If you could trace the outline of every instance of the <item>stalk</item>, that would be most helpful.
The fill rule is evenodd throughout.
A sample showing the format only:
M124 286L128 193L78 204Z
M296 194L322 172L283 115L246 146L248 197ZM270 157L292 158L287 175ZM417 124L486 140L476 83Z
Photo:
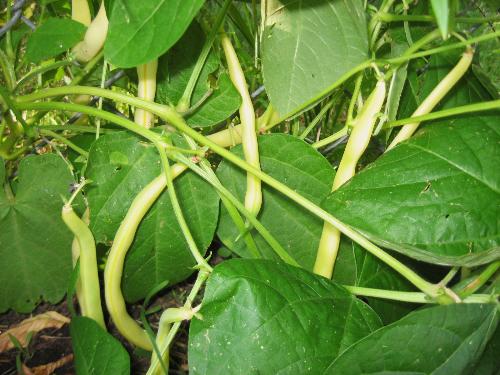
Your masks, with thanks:
M446 95L464 75L468 69L472 61L473 55L473 50L468 47L457 64L448 74L432 91L413 113L412 117L421 116L427 114L433 110L434 108ZM420 122L416 122L404 125L388 147L386 151L390 150L400 143L410 138L418 128Z
M386 93L386 86L384 80L379 80L375 88L366 101L357 117L354 121L354 125L339 166L334 179L332 191L337 189L354 176L356 166L367 147L371 138L375 122L384 102ZM315 264L313 270L315 273L331 279L340 241L340 231L334 226L325 222L319 245Z

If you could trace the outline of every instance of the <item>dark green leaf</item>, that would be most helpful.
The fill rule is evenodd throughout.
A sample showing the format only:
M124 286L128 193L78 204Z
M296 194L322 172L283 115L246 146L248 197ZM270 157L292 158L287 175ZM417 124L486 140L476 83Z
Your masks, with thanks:
M378 330L360 341L348 349L338 357L324 373L329 374L355 375L368 374L431 374L435 375L442 374L466 375L470 373L482 352L489 338L493 333L498 321L496 305L455 304L428 308L412 313L395 323Z
M485 349L483 354L478 362L478 364L473 373L473 375L498 375L498 369L500 369L500 356L498 355L500 352L500 328L498 325L495 332L489 341Z
M2 162L0 169L0 283L0 313L10 308L23 312L29 312L41 298L54 303L58 301L64 296L71 273L71 248L72 236L60 217L63 203L61 196L68 197L70 185L74 182L73 176L63 159L53 154L46 154L41 156L25 157L19 166L15 198L8 196L5 191L5 171Z
M36 63L56 56L72 47L82 40L86 29L86 27L80 23L69 19L57 18L49 18L32 33L28 41L26 48L26 57L29 62Z
M294 137L283 134L271 134L259 137L259 150L262 170L276 179L286 184L300 194L318 204L328 195L331 190L334 172L327 160L317 151L304 142ZM322 221L280 193L263 184L263 206L258 218L283 247L296 261L307 269L312 269L323 225ZM225 209L221 209L220 221L217 234L227 247L244 257L249 257L251 253L247 249L244 240L235 240L241 235L233 223ZM217 171L218 178L226 188L243 201L246 189L246 173L229 162L222 162ZM254 229L253 234L258 248L266 258L276 259L276 255L262 237ZM241 146L236 146L231 151L239 156L243 155Z
M367 28L362 1L310 0L284 0L268 3L267 18L262 43L263 73L266 90L273 105L282 117L290 115L304 108L310 102L315 100L344 74L368 58L368 47Z
M130 375L130 360L127 352L120 342L100 327L94 320L84 317L74 317L71 322L70 326L70 330L75 358L75 367L77 375L115 374L118 375Z
M369 307L335 283L301 269L267 260L250 260L238 259L225 262L215 268L208 282L201 311L204 320L193 319L190 326L189 353L190 371L194 374L288 374L321 373L336 356L357 341L380 327L380 320Z
M204 2L204 0L144 0L140 1L114 0L113 9L110 19L109 30L104 49L105 56L113 64L119 67L133 67L146 63L159 57L175 44L184 33Z
M391 248L416 259L439 264L477 266L500 256L498 224L500 201L500 176L497 169L500 164L498 115L480 117L465 117L437 122L424 128L408 142L402 144L386 154L353 178L350 182L329 196L324 205L327 210L346 223L364 233L367 237L383 246Z
M98 242L111 241L137 193L148 183L160 174L159 158L154 148L132 135L122 132L100 137L91 148L86 176L94 182L87 189L91 215L91 227ZM144 297L153 287L166 280L173 284L184 279L193 272L192 267L196 264L190 252L172 209L168 192L164 191L142 221L125 262L123 286L124 294L127 300L134 301ZM176 191L187 222L198 246L203 253L211 243L216 227L219 208L219 198L215 191L192 172L187 172L175 180Z

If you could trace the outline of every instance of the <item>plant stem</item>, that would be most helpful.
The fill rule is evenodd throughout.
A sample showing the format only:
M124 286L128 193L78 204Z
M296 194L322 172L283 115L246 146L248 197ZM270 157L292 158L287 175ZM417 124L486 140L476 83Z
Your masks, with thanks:
M66 145L73 150L86 158L88 158L88 152L78 146L63 136L60 135L48 129L39 129L40 133L44 135L47 135L57 140Z
M156 146L160 155L160 159L162 163L167 185L167 191L169 195L174 213L185 239L192 254L197 263L198 267L208 272L212 272L212 268L201 254L188 226L179 203L173 181L173 175L171 169L165 149L167 145L166 145L161 142L155 142L155 146Z
M3 74L8 90L11 91L14 89L16 82L15 72L11 63L9 59L5 53L0 49L0 67L3 73Z
M401 22L405 21L412 22L430 22L435 23L436 21L435 17L431 15L399 15L381 12L378 12L376 16L379 20L387 23L392 22ZM455 20L458 23L476 23L499 22L500 20L500 16L486 16L484 17L456 17Z
M331 135L319 141L312 144L312 148L318 149L327 145L347 135L348 131L348 127L345 125L342 129Z
M191 100L193 92L207 58L209 54L216 36L224 19L232 0L225 0L225 1L219 12L210 32L203 46L192 72L183 94L177 105L177 110L180 112L186 112L191 105Z
M466 285L462 290L457 293L461 298L465 298L471 295L480 288L497 272L500 267L500 259L487 266L481 274Z
M450 302L449 296L443 296L444 291L439 287L428 282L421 277L408 267L386 252L368 240L362 235L340 221L292 189L258 169L249 164L229 151L220 146L187 125L182 117L176 112L170 108L166 107L165 111L158 115L163 119L201 144L208 147L221 156L244 170L253 174L264 182L300 205L318 217L332 225L340 231L401 274L419 289L433 298L438 298L442 297L441 302Z
M436 303L425 294L426 293L395 291L387 290L343 285L347 290L356 296L371 297L411 303L425 303L423 304ZM473 295L466 298L461 302L465 303L490 303L493 299L491 295L485 294L476 294L478 295Z
M72 65L75 62L71 59L67 59L69 60L64 60L55 62L50 64L38 66L31 70L18 80L13 91L17 91L21 87L24 82L37 75L42 74L48 71L57 69L61 67Z
M58 110L74 112L80 112L89 115L98 117L121 126L126 129L138 134L153 142L161 140L161 136L160 135L142 127L139 125L123 117L92 107L72 103L60 102L54 102L33 102L32 103L18 102L15 106L21 110L41 110L43 111Z
M307 136L323 118L328 111L332 108L335 103L335 98L334 98L324 105L315 117L309 124L307 127L298 138L304 140Z
M385 124L384 128L389 128L396 127L407 124L417 122L421 122L444 118L447 117L476 112L499 109L500 107L500 99L496 100L471 104L452 108L434 112L428 114L392 121Z

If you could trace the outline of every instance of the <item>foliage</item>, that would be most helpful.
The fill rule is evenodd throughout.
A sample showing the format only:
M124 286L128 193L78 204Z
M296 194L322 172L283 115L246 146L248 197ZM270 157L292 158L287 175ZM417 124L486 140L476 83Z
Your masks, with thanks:
M30 312L42 301L55 304L74 288L81 308L70 324L77 373L131 373L130 357L120 342L89 317L82 291L88 272L80 272L78 257L96 248L75 241L61 218L61 208L73 208L87 226L86 243L95 241L106 306L93 306L106 311L120 335L142 349L154 351L149 374L163 373L168 366L169 349L183 320L189 320L188 364L191 373L316 374L410 373L427 374L494 374L499 365L498 297L500 258L499 88L498 53L500 17L493 1L447 1L235 0L105 0L105 12L89 28L71 19L71 7L84 6L96 16L100 2L37 1L8 1L1 15L0 48L0 311ZM167 306L157 327L148 323L152 295L187 287L184 306ZM126 310L144 300L140 325ZM152 121L141 121L138 110L148 114ZM348 181L336 186L335 175ZM99 52L90 57L86 45Z

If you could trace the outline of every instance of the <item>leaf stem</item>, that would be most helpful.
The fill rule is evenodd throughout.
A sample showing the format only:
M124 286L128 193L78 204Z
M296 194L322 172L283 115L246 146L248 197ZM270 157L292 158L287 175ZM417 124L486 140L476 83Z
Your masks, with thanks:
M423 304L436 303L424 293L416 292L393 291L389 290L377 289L354 286L343 285L348 291L357 296L370 297L413 303L425 303ZM462 303L489 303L494 299L490 294L478 294L476 295L472 295L462 300Z
M500 267L500 259L487 266L481 274L475 278L465 286L462 290L457 293L462 298L466 298L471 295L480 288L497 272Z
M166 179L167 189L176 218L179 225L190 250L199 268L208 272L212 272L212 268L201 254L188 226L181 208L173 182L173 176L165 149L169 146L161 142L154 142L154 143L158 150Z
M348 127L344 126L342 129L331 135L319 141L312 144L312 148L318 149L336 141L337 140L347 135L348 131Z
M225 1L220 10L209 34L202 48L185 89L183 94L177 105L177 110L180 112L185 112L190 108L192 95L195 87L207 58L209 54L217 34L224 19L232 0L225 0Z
M428 114L417 116L391 121L385 124L384 128L389 128L396 127L410 123L417 122L421 122L444 118L447 117L476 112L499 109L500 107L500 99L496 100L471 104L452 108L434 112Z
M343 223L333 216L298 193L294 190L246 162L229 151L220 146L187 125L182 117L173 109L166 107L165 111L158 115L163 119L201 144L208 147L221 156L242 169L253 174L264 182L300 205L312 213L335 227L340 231L401 274L419 289L433 298L441 298L441 302L449 302L449 298L440 287L430 283L424 279L398 260L371 242L359 233Z
M63 136L60 135L48 129L46 129L40 128L39 131L41 134L50 136L51 137L66 145L73 150L86 158L88 158L88 152L78 146Z
M399 15L381 12L378 12L376 16L380 21L388 23L393 22L428 22L435 23L436 21L435 17L431 15ZM476 23L499 22L500 20L500 16L486 16L484 17L456 17L455 20L458 23Z

